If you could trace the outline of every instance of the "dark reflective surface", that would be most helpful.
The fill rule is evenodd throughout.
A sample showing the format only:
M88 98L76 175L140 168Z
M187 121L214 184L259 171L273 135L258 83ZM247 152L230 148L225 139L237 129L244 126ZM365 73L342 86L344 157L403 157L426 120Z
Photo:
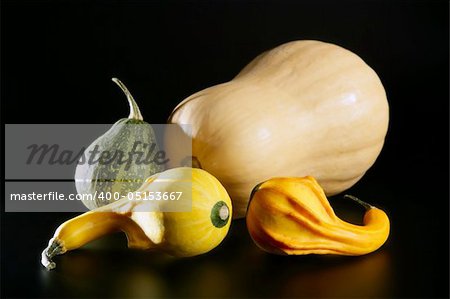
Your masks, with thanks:
M39 263L40 253L57 224L70 215L42 214L4 214L6 226L2 227L4 246L2 252L2 292L7 297L144 297L290 297L354 298L415 297L448 297L448 228L443 226L436 230L435 225L444 225L447 219L430 217L444 215L423 205L421 208L399 206L393 202L385 205L391 218L392 228L390 239L378 252L359 257L323 256L276 256L267 254L256 247L248 234L243 219L233 222L231 231L221 246L207 254L192 258L178 259L161 254L126 249L126 237L121 234L112 235L56 258L57 268L53 271L47 271ZM338 215L349 221L360 224L363 213L361 209L339 197L330 199ZM370 188L365 191L355 188L353 193L365 194ZM384 200L394 200L386 196Z

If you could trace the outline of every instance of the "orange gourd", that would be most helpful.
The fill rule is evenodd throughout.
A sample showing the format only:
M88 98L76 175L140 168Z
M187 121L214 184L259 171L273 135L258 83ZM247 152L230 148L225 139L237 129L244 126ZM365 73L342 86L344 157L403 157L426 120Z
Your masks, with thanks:
M247 213L247 227L252 238L259 247L270 253L295 255L316 254L363 255L374 251L384 244L389 234L389 219L385 212L352 196L346 196L365 207L364 225L354 225L339 219L335 214L327 199L323 190L313 177L308 176L303 178L274 178L259 185L253 190Z

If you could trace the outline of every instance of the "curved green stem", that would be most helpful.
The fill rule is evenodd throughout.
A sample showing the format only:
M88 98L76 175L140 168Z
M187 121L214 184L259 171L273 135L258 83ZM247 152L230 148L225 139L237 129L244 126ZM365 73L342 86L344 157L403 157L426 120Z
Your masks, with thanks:
M138 106L136 102L131 94L127 88L120 80L116 78L112 78L112 81L116 83L119 86L126 96L128 100L130 108L130 113L128 117L128 118L132 119L143 120L143 118Z
M348 198L354 201L362 206L367 210L371 209L372 207L373 209L373 206L365 202L354 196L350 195L346 195L348 194L344 195L344 198Z

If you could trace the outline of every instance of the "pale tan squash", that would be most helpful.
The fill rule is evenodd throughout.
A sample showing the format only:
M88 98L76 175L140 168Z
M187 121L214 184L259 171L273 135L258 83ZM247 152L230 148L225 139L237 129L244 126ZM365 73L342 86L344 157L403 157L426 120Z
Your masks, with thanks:
M169 123L192 124L192 131L185 131L188 136L193 138L193 154L203 168L218 178L228 191L233 201L234 217L244 217L251 191L256 184L276 176L315 176L328 195L339 193L355 184L373 164L382 149L388 126L389 115L386 94L378 76L363 60L353 53L336 45L317 41L295 41L280 46L259 56L248 65L232 81L211 87L196 93L186 99L175 108L169 119Z

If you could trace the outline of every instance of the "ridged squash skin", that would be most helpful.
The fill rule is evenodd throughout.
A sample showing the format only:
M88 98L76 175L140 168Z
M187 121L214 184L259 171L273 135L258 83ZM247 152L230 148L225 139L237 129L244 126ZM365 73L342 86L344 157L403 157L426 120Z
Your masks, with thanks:
M131 163L118 163L119 158L115 158L114 162L108 163L102 165L98 162L94 164L84 163L77 166L75 176L76 189L79 194L102 194L102 196L114 196L118 194L125 197L130 192L137 190L143 183L147 177L164 170L163 165L159 165L155 163L148 164L138 164L134 157ZM154 132L151 125L142 120L125 118L118 121L105 133L86 148L85 153L91 152L96 148L100 153L107 151L114 153L118 151L127 155L134 150L146 153L147 150L146 145L155 144L155 151L159 151ZM115 200L106 200L98 196L92 200L83 200L83 204L91 210L109 204ZM94 159L98 159L99 155ZM125 159L130 159L125 156Z
M211 87L196 93L186 99L175 108L168 123L191 124L191 131L186 133L193 141L192 153L202 168L217 177L225 187L233 200L234 217L244 217L250 193L256 184L271 178L281 176L298 177L310 175L315 177L328 195L336 194L354 185L374 163L382 148L388 127L389 111L385 90L377 74L357 55L339 46L324 42L307 40L290 42L260 55L249 64L231 81Z
M130 115L126 118L120 119L106 132L89 145L84 152L86 157L84 162L77 165L75 173L75 181L77 192L84 195L91 195L93 200L85 196L82 201L85 206L91 210L112 203L118 196L125 197L130 193L138 189L149 176L164 171L164 165L146 162L140 163L145 159L134 154L138 152L148 154L152 145L153 147L152 154L159 150L154 130L150 124L144 121L138 106L133 97L124 84L116 78L111 79L120 87L127 97L130 107ZM107 158L101 159L105 153Z
M386 212L349 195L344 196L365 208L364 225L355 225L342 220L335 214L322 189L313 177L305 177L303 178L273 178L256 186L251 195L246 217L247 228L254 242L262 249L270 253L294 255L319 254L360 255L367 254L376 250L384 244L389 236L390 222Z

